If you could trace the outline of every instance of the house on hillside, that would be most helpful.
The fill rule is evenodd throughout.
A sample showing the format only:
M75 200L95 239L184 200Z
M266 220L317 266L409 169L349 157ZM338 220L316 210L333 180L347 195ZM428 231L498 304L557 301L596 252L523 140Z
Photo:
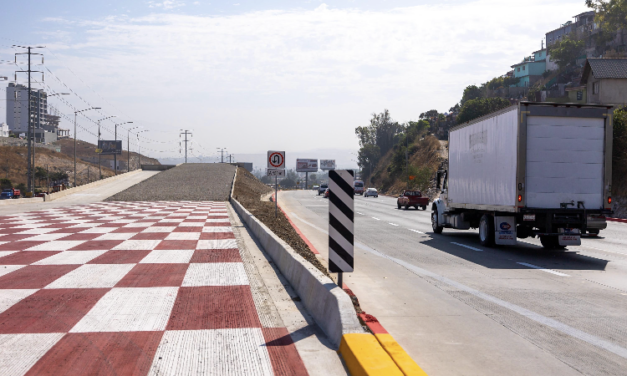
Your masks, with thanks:
M612 59L588 59L585 64L582 75L581 81L581 85L586 87L587 99L588 103L601 104L623 105L627 104L627 59L614 58Z
M4 123L0 123L0 137L9 137L9 128L8 124Z
M542 50L534 52L534 56L526 57L519 63L512 66L514 73L514 77L519 78L518 83L509 87L528 87L532 85L541 78L546 68L546 50ZM542 60L536 60L536 56L540 59Z
M598 31L598 26L594 23L595 11L588 11L574 16L575 21L568 21L555 30L550 31L545 34L547 47L551 46L572 33L579 39L592 34Z

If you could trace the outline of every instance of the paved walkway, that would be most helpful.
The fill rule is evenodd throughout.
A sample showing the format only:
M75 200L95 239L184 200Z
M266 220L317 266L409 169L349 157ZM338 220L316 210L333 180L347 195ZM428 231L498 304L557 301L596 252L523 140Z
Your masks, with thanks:
M0 217L0 375L87 375L100 374L123 375L267 375L308 374L286 328L268 317L265 300L250 286L256 277L242 259L245 255L235 238L225 202L108 202L47 210Z

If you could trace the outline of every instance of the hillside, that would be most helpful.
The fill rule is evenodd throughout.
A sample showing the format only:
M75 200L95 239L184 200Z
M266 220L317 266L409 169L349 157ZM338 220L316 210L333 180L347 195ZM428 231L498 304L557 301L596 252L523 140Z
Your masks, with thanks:
M77 159L81 159L87 162L98 164L98 155L95 151L97 147L95 145L85 141L77 140L77 146L76 150L77 154ZM74 139L61 139L54 144L61 147L61 153L73 158L74 148ZM131 151L130 158L131 170L139 168L139 154ZM113 155L101 155L101 164L104 166L112 167ZM161 165L161 163L156 159L147 157L143 155L141 157L141 164ZM126 170L126 164L128 160L128 152L123 150L121 155L118 155L117 160L123 162L123 166ZM126 148L126 144L124 144L122 149Z

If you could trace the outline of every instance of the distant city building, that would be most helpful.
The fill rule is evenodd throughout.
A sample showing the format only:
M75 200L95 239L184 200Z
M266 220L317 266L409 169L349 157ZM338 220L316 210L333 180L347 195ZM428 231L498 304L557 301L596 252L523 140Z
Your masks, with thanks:
M0 137L9 137L9 129L8 124L4 123L0 123Z
M585 64L582 75L581 85L586 87L587 103L601 104L622 105L627 104L627 59L622 59L618 58L612 59L588 59Z
M48 113L47 93L44 90L31 88L31 104L30 112L31 122L33 129L35 142L40 143L47 143L57 141L57 131L60 117ZM28 88L22 84L9 83L6 93L6 118L10 131L16 134L28 134L29 117L28 112Z

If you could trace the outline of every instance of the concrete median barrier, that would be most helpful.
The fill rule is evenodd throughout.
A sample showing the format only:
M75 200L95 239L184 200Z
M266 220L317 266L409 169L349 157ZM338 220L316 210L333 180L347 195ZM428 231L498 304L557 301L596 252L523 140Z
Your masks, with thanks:
M43 201L53 201L62 197L76 193L77 193L109 183L120 179L129 177L138 173L142 172L142 170L136 170L126 173L117 175L104 179L98 180L88 184L82 185L72 188L50 194L45 196Z

